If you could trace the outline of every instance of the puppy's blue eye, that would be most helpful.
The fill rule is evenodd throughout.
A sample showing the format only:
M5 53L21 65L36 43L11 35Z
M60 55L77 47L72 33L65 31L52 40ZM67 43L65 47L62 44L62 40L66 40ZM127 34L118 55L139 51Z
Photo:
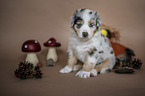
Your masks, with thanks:
M80 28L82 25L83 24L77 24L77 28Z
M89 27L94 27L95 26L92 22L90 25L89 23Z

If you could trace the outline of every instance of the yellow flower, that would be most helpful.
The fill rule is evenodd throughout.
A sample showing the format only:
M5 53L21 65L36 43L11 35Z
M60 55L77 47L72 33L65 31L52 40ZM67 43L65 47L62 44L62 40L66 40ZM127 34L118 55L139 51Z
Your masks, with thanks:
M101 33L105 36L109 35L108 34L107 30L103 29L101 29Z

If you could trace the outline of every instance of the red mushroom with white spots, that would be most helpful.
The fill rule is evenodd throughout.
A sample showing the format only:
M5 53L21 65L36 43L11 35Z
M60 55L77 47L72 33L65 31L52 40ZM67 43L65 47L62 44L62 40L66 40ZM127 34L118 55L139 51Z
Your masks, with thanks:
M28 40L24 42L22 46L22 52L26 52L27 54L25 61L27 61L31 63L35 66L39 65L39 66L43 65L41 64L40 63L37 56L36 52L37 52L41 51L41 47L38 41L36 40Z
M46 56L47 61L47 65L50 66L54 66L58 59L57 52L56 51L56 47L60 47L62 45L60 43L55 40L57 39L51 38L46 42L44 44L45 47L50 47L48 49L47 58Z

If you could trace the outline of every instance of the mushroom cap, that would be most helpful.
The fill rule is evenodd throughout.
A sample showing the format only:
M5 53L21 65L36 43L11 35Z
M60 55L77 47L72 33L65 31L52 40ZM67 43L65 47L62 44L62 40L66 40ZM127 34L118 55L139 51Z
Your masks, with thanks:
M55 40L57 39L51 38L46 42L45 41L44 46L47 47L60 47L62 45L60 43Z
M24 42L22 46L22 51L25 52L39 52L41 49L41 47L38 41L36 40L28 40Z

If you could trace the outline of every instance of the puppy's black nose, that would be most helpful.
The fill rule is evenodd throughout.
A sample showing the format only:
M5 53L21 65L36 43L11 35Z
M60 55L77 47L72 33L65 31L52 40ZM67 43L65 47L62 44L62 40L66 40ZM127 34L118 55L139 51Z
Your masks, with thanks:
M87 37L88 36L88 32L84 32L82 33L83 37Z

